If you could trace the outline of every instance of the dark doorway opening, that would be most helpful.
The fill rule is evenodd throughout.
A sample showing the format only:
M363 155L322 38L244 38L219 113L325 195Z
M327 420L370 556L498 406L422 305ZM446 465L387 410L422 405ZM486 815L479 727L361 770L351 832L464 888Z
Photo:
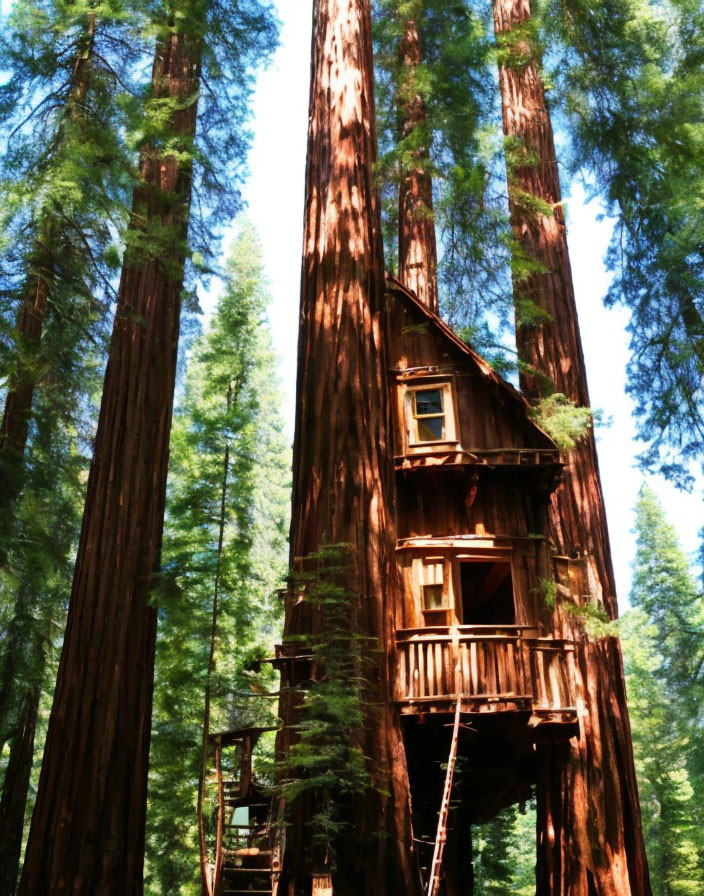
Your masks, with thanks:
M515 606L510 561L501 561L473 561L460 563L460 573L462 604L462 617L464 625L515 625Z

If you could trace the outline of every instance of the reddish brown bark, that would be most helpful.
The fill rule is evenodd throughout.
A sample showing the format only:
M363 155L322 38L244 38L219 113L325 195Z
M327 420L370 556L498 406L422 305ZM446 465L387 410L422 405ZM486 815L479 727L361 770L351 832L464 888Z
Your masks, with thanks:
M438 308L437 261L436 239L433 213L432 180L429 169L430 159L430 146L423 146L411 152L408 169L402 175L399 192L399 273L401 282L416 294L420 300L437 314ZM407 21L399 56L404 67L405 77L401 92L402 99L403 139L425 127L427 119L425 104L415 85L417 67L421 62L421 49L419 33L415 21Z
M40 695L39 686L33 685L27 689L21 709L17 726L12 739L0 803L0 842L2 846L0 853L0 894L14 894L19 868L26 807L30 778L34 756L34 743Z
M391 703L388 648L393 644L393 608L400 589L396 567L393 507L393 463L384 340L381 330L384 283L379 206L371 174L376 155L370 13L368 0L315 0L313 14L313 49L299 347L291 551L294 565L324 544L350 544L353 561L341 584L360 599L356 617L359 633L376 638L382 646L370 675L377 707L366 709L370 716L364 744L374 788L351 808L354 835L338 845L338 872L334 877L335 896L374 896L417 893L413 862L409 786L399 719ZM310 895L314 860L305 825L311 808L301 799L292 806L279 892L292 896ZM325 623L302 604L289 603L284 630L287 636L305 635ZM284 696L279 711L287 727L296 721L296 696ZM290 745L291 729L285 728L278 747L284 754Z
M37 797L19 892L25 896L137 894L141 893L156 610L149 603L149 589L160 550L179 325L179 317L192 176L191 165L176 154L162 155L146 149L141 157L140 182L133 199L133 227L167 235L153 254L128 245L121 281L62 654ZM157 44L153 75L154 95L179 100L170 120L170 131L188 147L195 134L200 43L174 31Z
M620 646L616 637L592 638L575 621L575 615L557 613L556 632L577 640L576 661L580 716L580 738L571 740L569 748L544 747L539 788L540 813L538 893L546 896L650 896L650 884L642 836ZM529 0L494 0L494 22L498 42L506 51L499 72L505 135L519 142L509 155L508 172L510 213L514 236L526 256L540 263L543 269L516 283L518 356L530 367L521 374L521 386L531 402L555 389L583 407L590 405L569 259L553 135L540 72L540 62L525 29L515 28L531 19ZM615 585L594 437L591 433L569 455L564 481L553 495L551 515L552 537L559 554L582 558L590 597L601 605L612 620L617 616ZM545 204L545 214L535 210L535 198Z

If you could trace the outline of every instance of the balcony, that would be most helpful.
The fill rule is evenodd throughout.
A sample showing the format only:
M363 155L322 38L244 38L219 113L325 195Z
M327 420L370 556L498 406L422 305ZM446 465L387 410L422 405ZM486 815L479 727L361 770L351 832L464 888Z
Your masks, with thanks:
M480 715L490 713L523 713L530 728L558 725L574 726L577 718L571 664L572 646L568 642L537 637L535 629L519 626L441 626L396 631L396 667L395 700L403 714L450 713L461 695L463 713Z

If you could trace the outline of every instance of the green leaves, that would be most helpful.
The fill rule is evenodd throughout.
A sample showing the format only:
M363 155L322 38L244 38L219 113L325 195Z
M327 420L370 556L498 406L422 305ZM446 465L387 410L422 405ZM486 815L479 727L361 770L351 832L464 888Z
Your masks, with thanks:
M700 735L703 707L701 679L704 656L704 600L692 575L688 559L679 546L674 528L666 519L656 496L647 485L642 485L636 509L637 548L631 597L632 608L622 618L621 629L636 761L647 849L654 892L675 896L689 896L702 890L704 879L701 860L704 853L700 799L696 798L704 778L704 744Z
M356 633L355 618L359 596L347 590L344 582L354 564L354 552L350 545L325 545L302 561L305 572L297 571L291 575L291 588L301 595L318 622L314 631L301 646L301 651L312 656L312 682L301 690L296 728L297 738L290 748L280 772L279 793L290 811L291 804L307 794L312 800L313 810L308 822L313 850L334 869L337 841L341 834L351 830L352 821L350 797L364 795L371 786L371 778L362 748L365 719L364 706L371 653L375 646L371 639Z
M280 623L280 607L275 594L285 574L289 479L289 453L280 416L274 359L265 314L269 298L265 288L259 242L250 225L240 221L240 232L228 261L226 286L208 330L193 344L187 369L185 391L174 416L160 585L155 596L159 612L148 826L148 893L199 893L195 805L201 756L200 748L215 579L219 576L216 665L211 685L212 707L211 732L251 724L273 724L273 701L250 697L254 689L265 692L275 689L274 675L268 668L254 679L249 669L253 656L271 656ZM221 506L225 449L229 451L226 503ZM218 555L221 511L224 515L222 553Z
M653 5L642 0L584 2L580 0L554 0L548 3L543 22L547 40L557 52L554 73L558 96L568 115L573 147L573 168L582 170L617 222L607 261L616 275L605 301L624 303L632 312L628 393L634 398L641 439L648 444L640 459L645 467L660 470L681 485L688 485L690 463L703 463L704 426L704 267L701 248L704 202L704 165L702 151L704 77L701 63L702 17L698 5L684 0L661 0Z
M530 410L530 417L544 430L563 452L569 452L575 447L576 443L586 435L592 426L593 422L593 412L588 408L581 408L561 393L554 393L542 399Z

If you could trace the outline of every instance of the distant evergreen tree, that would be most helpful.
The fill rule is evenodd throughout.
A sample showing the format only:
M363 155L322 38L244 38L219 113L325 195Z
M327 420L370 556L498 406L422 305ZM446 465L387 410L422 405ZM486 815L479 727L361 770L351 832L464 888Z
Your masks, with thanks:
M655 896L696 896L704 886L704 837L702 833L702 809L697 795L702 783L703 754L700 730L703 705L701 679L704 656L704 601L675 533L653 491L645 484L641 489L636 509L637 546L631 601L633 608L622 617L625 665L646 842Z
M213 732L243 725L273 724L276 702L251 696L261 689L274 686L273 677L252 677L251 661L271 653L279 628L281 611L275 593L285 575L287 559L285 546L289 496L290 456L282 428L274 358L265 314L268 301L258 240L250 225L244 223L228 260L225 290L206 333L195 343L187 368L185 394L174 418L162 566L147 840L147 891L151 894L200 893L196 799L200 769L204 697L208 676L208 661L214 594L218 597L215 668L210 685L210 727ZM222 480L228 453L227 478Z

